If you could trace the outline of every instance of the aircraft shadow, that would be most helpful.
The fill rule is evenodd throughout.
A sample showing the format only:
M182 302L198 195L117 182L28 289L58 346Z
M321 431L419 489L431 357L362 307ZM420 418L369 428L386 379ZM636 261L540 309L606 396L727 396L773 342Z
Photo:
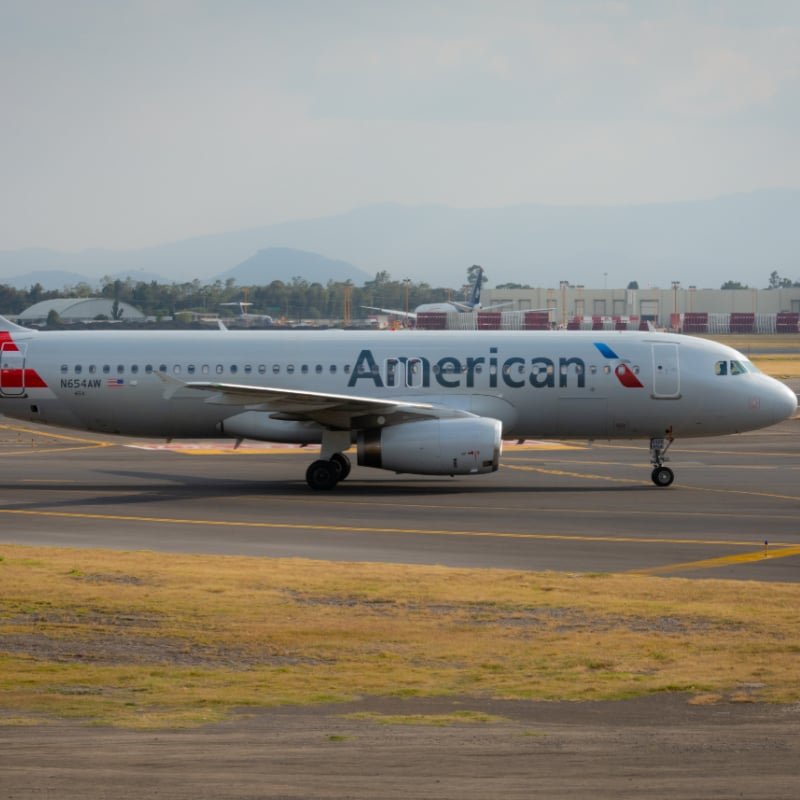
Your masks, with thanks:
M5 484L18 496L21 491L32 500L13 505L19 509L126 506L136 507L173 502L188 502L196 499L250 497L295 497L367 498L377 502L381 498L410 498L467 495L478 496L534 494L539 495L607 495L653 492L658 488L640 483L569 486L505 485L465 482L451 483L444 479L415 478L413 482L381 477L371 480L353 476L330 492L311 493L304 480L248 480L226 477L207 478L181 474L132 471L103 471L105 475L142 481L125 485L114 482L105 483L98 482L27 484L22 487ZM60 493L58 498L44 499L54 491Z

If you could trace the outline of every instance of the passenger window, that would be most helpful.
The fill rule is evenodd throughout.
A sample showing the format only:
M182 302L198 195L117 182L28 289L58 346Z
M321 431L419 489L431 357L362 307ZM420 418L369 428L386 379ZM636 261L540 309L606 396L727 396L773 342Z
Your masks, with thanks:
M266 372L266 365L262 364L258 365L258 370L259 374L265 374Z
M337 370L337 366L335 364L331 364L329 368L329 370L331 374L335 374Z
M593 375L597 373L597 366L595 365L590 365L590 367L589 369L591 374Z
M289 374L293 374L294 372L294 365L287 365L286 368L286 372Z
M153 371L153 367L151 364L147 364L145 367L145 371L147 374L151 374Z
M203 375L208 375L210 371L209 365L205 364L207 365L202 365L201 370L201 371Z
M301 373L303 374L307 374L309 370L309 369L308 365L305 364L301 366Z
M124 374L125 370L124 365L118 365L117 368L117 373L120 374Z
M104 374L108 374L110 371L110 365L107 364L102 366L102 371Z
M351 368L349 364L346 364L343 369L343 370L345 373L346 374L350 374Z
M179 365L174 365L173 369L173 373L176 374L180 374L181 372L181 366Z
M238 366L234 364L230 366L230 370L231 374L236 374L238 371Z
M223 365L219 364L217 364L215 370L217 374L221 374L225 371Z
M75 365L75 366L74 370L75 374L81 374L82 370L82 366L80 365Z
M132 365L131 368L131 373L136 374L137 374L139 369L138 366L139 365Z
M163 373L166 373L167 371L167 367L165 364L161 364L159 367L159 371Z
M274 364L272 368L273 373L275 374L279 374L280 370L280 365L276 364Z
M195 372L195 364L191 364L187 366L187 372L192 376Z
M60 369L62 374L64 374L68 373L68 365L64 364L63 366L62 364Z
M322 373L323 369L322 365L321 364L317 364L315 367L315 372L318 374Z
M95 374L96 372L96 366L94 365L90 365L88 368L89 373L91 374Z
M244 370L245 374L251 374L252 372L252 365L248 364L244 365Z

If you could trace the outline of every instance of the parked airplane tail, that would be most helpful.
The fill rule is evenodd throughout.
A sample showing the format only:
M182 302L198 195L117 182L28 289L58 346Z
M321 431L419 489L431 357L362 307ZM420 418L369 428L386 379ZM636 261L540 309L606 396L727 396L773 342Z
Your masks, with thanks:
M475 281L468 304L473 308L478 308L480 305L480 298L483 281L483 271L482 267L478 267L476 274Z

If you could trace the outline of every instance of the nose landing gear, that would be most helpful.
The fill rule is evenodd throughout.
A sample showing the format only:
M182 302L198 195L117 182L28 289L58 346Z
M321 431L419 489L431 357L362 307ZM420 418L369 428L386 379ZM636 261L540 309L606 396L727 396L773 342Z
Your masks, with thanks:
M652 438L650 441L650 460L653 467L651 478L654 484L659 487L666 487L672 484L674 480L674 473L670 468L663 466L665 460L669 460L665 455L674 440L672 433L672 427L666 431L666 438Z

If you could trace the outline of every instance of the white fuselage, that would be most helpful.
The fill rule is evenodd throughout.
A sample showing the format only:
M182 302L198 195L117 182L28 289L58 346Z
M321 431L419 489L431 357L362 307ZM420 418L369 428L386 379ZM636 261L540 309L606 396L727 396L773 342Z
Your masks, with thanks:
M227 418L243 413L242 406L208 402L206 392L167 392L163 374L174 382L213 382L435 404L501 420L503 437L614 438L652 438L670 431L677 437L710 436L760 428L780 421L796 411L796 397L786 386L754 369L738 351L708 340L656 332L346 331L14 332L1 344L0 413L20 419L94 431L149 437L218 437ZM323 431L318 424L271 417L260 438L278 441L319 442Z

